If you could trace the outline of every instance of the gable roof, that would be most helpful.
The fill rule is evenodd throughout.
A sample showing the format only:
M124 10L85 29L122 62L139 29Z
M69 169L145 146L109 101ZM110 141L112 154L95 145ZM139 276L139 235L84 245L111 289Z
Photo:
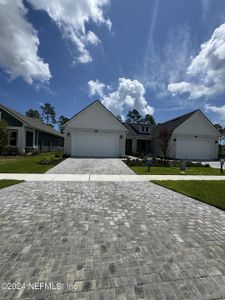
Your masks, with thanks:
M213 124L205 115L200 109L198 109L180 116L167 121L163 123L159 124L156 125L153 131L154 131L154 135L158 135L161 128L165 128L171 133L178 127L188 119L194 114L197 112L200 112L203 116L210 124L219 134L221 137L221 135L214 125Z
M60 137L65 137L60 133L58 132L53 128L43 123L42 121L35 118L31 118L24 115L4 105L0 104L0 108L1 108L22 122L26 125L41 131Z
M123 126L126 131L128 131L128 130L124 124L113 115L112 112L107 109L101 102L102 101L96 100L95 101L91 103L79 112L75 114L75 115L71 117L69 121L68 121L62 126L65 126L67 124L79 115L83 113L87 110L92 106L96 104L96 103L100 104L103 108L105 110L118 122L119 122L119 124Z
M185 121L189 118L195 113L198 111L196 110L191 112L190 112L180 116L167 121L163 123L157 125L157 127L161 128L163 127L167 129L167 130L171 132L173 131Z

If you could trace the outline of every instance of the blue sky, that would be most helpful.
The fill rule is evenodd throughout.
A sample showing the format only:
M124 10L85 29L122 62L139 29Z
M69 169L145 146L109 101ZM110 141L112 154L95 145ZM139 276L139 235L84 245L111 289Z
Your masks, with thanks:
M62 114L70 117L96 99L100 99L114 114L119 114L125 117L128 110L136 108L143 114L152 113L156 120L160 122L195 109L200 108L214 122L225 123L225 0L122 0L68 0L64 1L56 0L49 1L39 0L16 1L12 0L0 0L0 102L9 106L23 113L30 108L39 109L40 103L49 102L54 105L58 116Z

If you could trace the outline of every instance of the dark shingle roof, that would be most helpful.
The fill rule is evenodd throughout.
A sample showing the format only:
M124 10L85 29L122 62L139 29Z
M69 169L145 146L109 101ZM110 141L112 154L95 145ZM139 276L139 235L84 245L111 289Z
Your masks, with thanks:
M60 133L58 132L53 128L43 123L42 121L35 118L31 118L24 115L4 105L0 104L0 107L4 110L12 115L27 125L38 130L60 137L65 137Z
M129 133L129 134L133 135L137 135L139 133L128 123L123 123L124 126L128 129Z
M133 123L123 123L125 127L129 130L129 134L133 136L137 135L142 136L147 136L147 137L151 136L152 131L155 125L143 123L144 124L140 123L137 124ZM140 132L139 129L140 126L146 126L144 127L148 126L149 130L148 132Z
M195 110L195 111L190 112L175 118L167 121L163 123L156 125L153 129L153 135L158 135L161 128L165 128L170 132L172 132L185 121L189 118L195 113L199 110Z

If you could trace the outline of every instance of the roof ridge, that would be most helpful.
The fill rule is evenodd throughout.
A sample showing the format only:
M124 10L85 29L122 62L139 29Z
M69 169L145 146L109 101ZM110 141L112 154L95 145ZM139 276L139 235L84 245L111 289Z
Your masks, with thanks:
M159 124L159 125L163 125L169 122L171 122L177 120L186 116L191 115L198 111L200 111L200 109L195 109L197 110L192 111L176 117L168 120L164 122Z
M40 119L34 118L29 117L5 105L0 104L0 108L1 107L9 113L13 115L14 117L18 119L22 122L29 126L34 128L38 130L41 130L50 134L61 136L63 137L63 135L54 128L42 122Z

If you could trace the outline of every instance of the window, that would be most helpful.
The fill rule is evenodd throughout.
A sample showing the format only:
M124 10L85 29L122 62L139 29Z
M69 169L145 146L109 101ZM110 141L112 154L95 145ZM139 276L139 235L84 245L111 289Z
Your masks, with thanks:
M144 132L145 128L146 127L142 127L142 132Z
M12 131L10 132L9 141L9 145L13 147L16 147L17 145L17 132L16 131Z
M149 130L148 126L147 128L146 126L146 132L150 131Z
M33 132L30 131L26 131L26 147L33 147L34 146L33 143Z

